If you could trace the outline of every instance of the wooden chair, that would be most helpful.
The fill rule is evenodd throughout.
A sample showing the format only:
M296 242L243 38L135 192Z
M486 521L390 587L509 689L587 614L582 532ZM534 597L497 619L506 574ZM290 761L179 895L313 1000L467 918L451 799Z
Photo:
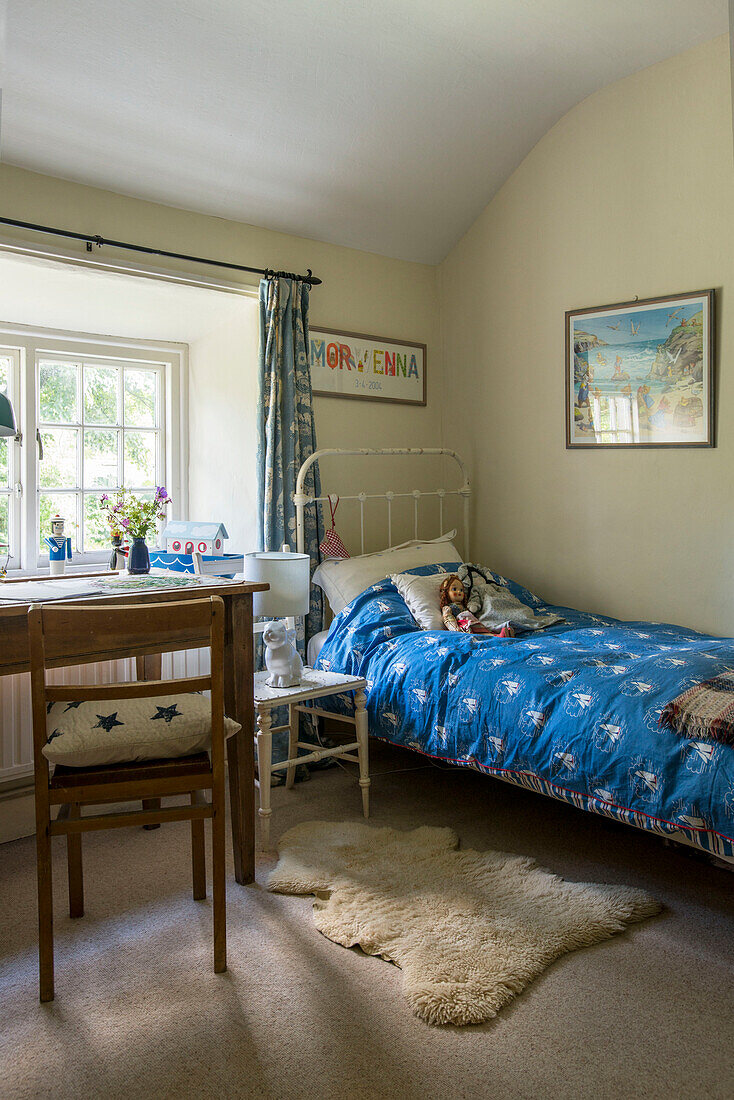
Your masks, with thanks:
M220 598L142 605L88 605L46 604L28 609L33 723L38 892L40 1001L51 1001L54 996L53 925L51 837L64 835L67 841L70 916L81 917L84 911L81 834L93 830L187 820L191 821L193 896L197 901L206 897L204 819L212 819L213 928L215 973L226 971L224 724L223 675L224 604ZM47 702L142 698L211 690L211 760L207 752L176 758L78 768L57 764L52 775L42 750L47 741ZM106 636L117 646L129 643L129 655L166 651L166 641L185 637L188 631L199 636L209 631L212 674L190 678L87 686L47 686L46 669L67 665L71 637L77 656L85 639L95 638L89 660L97 660ZM82 806L141 801L144 808L82 816ZM188 794L191 804L161 807L160 797ZM50 819L53 806L59 806L57 820ZM211 790L211 802L202 792Z

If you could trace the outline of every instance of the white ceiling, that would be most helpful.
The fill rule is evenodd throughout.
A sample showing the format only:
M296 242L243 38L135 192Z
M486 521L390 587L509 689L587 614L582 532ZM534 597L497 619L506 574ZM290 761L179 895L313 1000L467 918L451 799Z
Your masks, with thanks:
M599 87L728 30L727 0L368 0L0 0L7 10L0 155L9 163L151 200L396 257L433 263L441 260L540 137L573 105ZM87 228L105 235L104 225Z

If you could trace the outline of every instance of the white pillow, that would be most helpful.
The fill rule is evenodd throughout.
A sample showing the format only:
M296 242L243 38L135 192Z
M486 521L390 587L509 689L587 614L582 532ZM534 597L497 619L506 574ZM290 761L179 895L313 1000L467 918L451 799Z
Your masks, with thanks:
M329 631L325 629L312 636L309 641L307 647L307 664L310 668L314 667L319 655L328 635Z
M332 560L324 562L314 571L313 582L323 589L334 615L369 587L393 573L400 573L412 568L462 560L452 541L456 534L455 530L430 541L413 540L382 551L341 560Z
M423 630L446 630L439 604L440 596L440 586L449 574L444 571L439 573L423 576L405 573L392 575L391 578L408 607L413 617Z
M189 755L209 749L211 740L211 701L199 694L180 694L143 698L73 702L55 702L47 705L47 742L42 751L51 763L77 767L87 767L160 758L173 758ZM225 717L225 737L231 736L241 728L239 724Z

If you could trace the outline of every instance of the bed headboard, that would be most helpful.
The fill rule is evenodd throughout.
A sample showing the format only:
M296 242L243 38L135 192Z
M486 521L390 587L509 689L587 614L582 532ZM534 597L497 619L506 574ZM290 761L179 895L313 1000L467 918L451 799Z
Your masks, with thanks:
M311 466L317 461L333 456L340 459L346 456L427 456L448 458L458 465L462 479L459 488L414 489L410 491L394 492L388 489L380 493L361 493L349 495L340 495L329 479L332 497L339 495L342 500L358 501L360 507L361 553L365 552L364 506L368 500L386 500L387 508L388 544L392 546L392 508L395 501L412 501L415 539L435 536L419 532L419 506L422 498L438 498L439 514L439 530L436 535L443 534L443 511L444 499L449 496L463 497L463 552L465 560L469 558L469 500L471 489L464 460L455 451L444 448L385 448L379 449L357 448L353 449L325 448L315 452L301 465L297 478L293 500L296 508L297 528L297 550L304 553L304 508L328 502L328 495L313 497L304 493L305 478Z

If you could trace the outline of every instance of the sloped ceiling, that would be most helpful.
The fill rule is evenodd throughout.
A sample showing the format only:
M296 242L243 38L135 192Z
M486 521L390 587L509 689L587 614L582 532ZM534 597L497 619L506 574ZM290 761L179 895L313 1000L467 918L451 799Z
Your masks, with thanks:
M728 30L727 0L372 0L274 0L7 0L0 155L6 162L135 196L400 258L433 263L441 260L539 138L572 106L599 87Z

